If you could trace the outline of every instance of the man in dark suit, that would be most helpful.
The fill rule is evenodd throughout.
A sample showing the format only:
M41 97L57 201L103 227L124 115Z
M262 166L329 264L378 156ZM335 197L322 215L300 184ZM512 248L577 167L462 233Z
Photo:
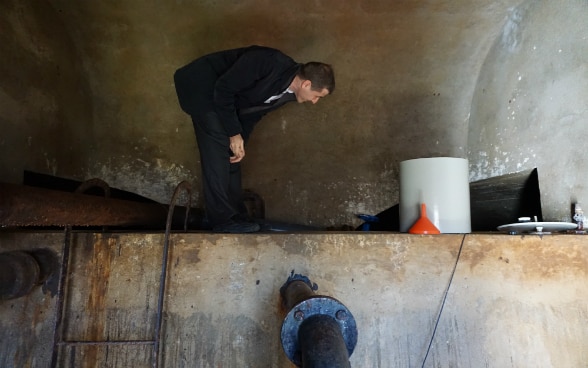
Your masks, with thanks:
M254 232L259 230L259 225L249 219L242 197L240 162L245 157L245 144L255 125L264 115L291 101L316 103L321 98L333 93L335 85L333 69L330 65L317 62L300 64L278 50L259 45L217 52L201 57L175 71L174 80L180 106L192 118L200 154L203 182L203 191L208 221L215 232L234 233Z

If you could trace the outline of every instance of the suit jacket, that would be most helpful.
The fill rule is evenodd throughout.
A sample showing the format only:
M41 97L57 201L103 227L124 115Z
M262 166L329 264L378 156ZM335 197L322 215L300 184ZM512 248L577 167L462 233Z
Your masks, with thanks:
M244 134L248 136L256 122L260 120L267 112L274 110L283 104L264 104L269 97L282 93L290 84L301 65L278 50L260 46L248 47L222 51L203 56L176 71L174 78L179 101L183 110L191 115L213 110L217 112L220 120L225 126L228 135ZM250 109L257 106L264 106L264 109Z

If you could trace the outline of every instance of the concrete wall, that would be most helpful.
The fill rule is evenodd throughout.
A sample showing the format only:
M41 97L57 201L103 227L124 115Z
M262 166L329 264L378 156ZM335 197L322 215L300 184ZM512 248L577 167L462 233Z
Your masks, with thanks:
M56 10L48 2L34 3L14 1L1 1L0 6L0 52L3 56L0 61L0 180L4 182L21 183L24 169L69 177L83 177L86 169L86 163L94 147L89 147L88 142L93 142L93 130L88 128L92 121L91 111L94 97L87 84L84 71L80 68L79 56L68 31L58 17Z
M566 1L564 5L546 1L527 1L518 7L510 9L500 35L496 39L481 69L472 103L468 146L472 180L534 168L538 169L544 215L551 221L570 221L570 203L587 201L588 187L584 173L587 169L584 157L584 138L588 121L588 111L586 101L588 94L588 65L585 60L588 55L588 3L584 1Z
M514 236L493 234L422 236L403 234L317 232L304 234L271 233L236 237L198 233L171 234L168 275L165 295L161 349L162 367L293 367L284 354L280 342L280 329L285 314L278 291L292 271L308 276L319 287L317 294L337 298L352 312L358 327L358 342L350 360L353 367L403 368L410 367L538 367L583 368L588 360L588 297L585 291L588 280L588 237L579 235ZM164 234L73 233L64 324L64 341L148 340L153 338ZM0 302L0 367L48 367L52 349L57 284L55 275L27 296ZM152 346L144 344L102 345L62 345L58 367L151 367ZM0 233L0 251L47 247L60 254L64 240L64 233L29 233L4 231Z
M262 195L266 202L267 216L273 220L325 227L360 224L354 214L380 212L398 203L398 162L416 157L447 156L470 158L472 180L538 167L543 188L545 220L567 219L571 197L581 200L588 195L581 173L585 171L581 139L586 131L586 22L588 8L584 0L570 0L561 5L544 0L460 1L304 1L280 3L264 0L249 1L103 2L77 2L54 0L40 4L23 4L15 0L5 0L0 6L1 43L0 82L0 155L0 179L20 183L23 168L81 180L98 177L119 188L128 190L167 203L175 186L185 178L200 186L198 155L190 121L177 105L172 80L173 70L205 52L251 44L279 47L299 61L320 60L333 63L337 71L337 92L314 107L291 104L267 117L258 127L251 140L244 164L244 185Z

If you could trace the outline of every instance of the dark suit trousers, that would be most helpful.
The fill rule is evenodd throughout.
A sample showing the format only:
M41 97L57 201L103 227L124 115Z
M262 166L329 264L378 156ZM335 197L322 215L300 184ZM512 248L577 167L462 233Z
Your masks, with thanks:
M244 204L241 180L241 163L230 163L229 159L232 154L229 145L229 138L216 112L209 109L198 109L191 114L200 155L202 174L203 193L208 220L211 226L224 223L237 214L245 214L247 210Z

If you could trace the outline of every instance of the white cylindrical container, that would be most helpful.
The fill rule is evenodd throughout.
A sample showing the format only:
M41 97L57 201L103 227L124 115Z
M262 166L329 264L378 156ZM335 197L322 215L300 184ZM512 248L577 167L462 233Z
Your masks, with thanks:
M467 159L446 157L436 157L407 160L400 163L400 195L399 208L400 232L407 232L420 216L421 203L425 203L429 220L443 233L471 233L470 199L469 186L468 163Z

